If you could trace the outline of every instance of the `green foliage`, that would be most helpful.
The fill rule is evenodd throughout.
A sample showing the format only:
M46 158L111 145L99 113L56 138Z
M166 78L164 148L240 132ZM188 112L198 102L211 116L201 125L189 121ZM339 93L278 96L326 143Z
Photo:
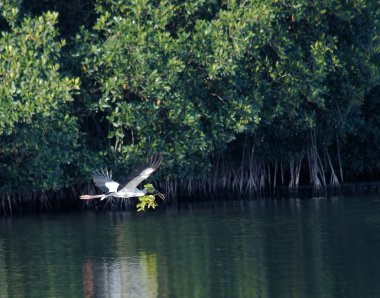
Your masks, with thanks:
M22 21L21 26L13 27L11 32L3 32L0 41L0 95L2 99L0 105L1 114L0 121L0 134L10 134L14 132L16 123L31 123L34 116L39 115L45 118L50 117L53 113L72 100L72 90L79 89L79 79L72 79L62 76L59 72L60 66L58 62L60 49L65 43L63 39L59 42L55 41L56 33L54 28L57 18L57 13L48 13L36 19L27 18Z
M379 171L378 144L378 119L374 115L379 94L379 28L380 10L378 1L351 0L347 1L260 1L256 0L246 1L145 1L100 0L96 2L73 0L63 4L59 1L1 1L0 6L0 191L21 189L56 189L82 181L90 171L104 163L113 163L118 171L127 171L131 164L157 151L164 155L164 163L155 177L184 178L202 177L211 167L212 159L221 153L238 152L230 162L237 162L247 144L254 144L256 157L272 162L295 160L308 149L310 132L316 135L319 150L336 150L338 145L347 168L363 173ZM69 6L75 6L75 16L85 6L84 18L68 20ZM140 207L155 204L147 197ZM374 139L375 147L368 146L368 139ZM50 8L58 9L61 15L51 12ZM352 143L365 145L364 150Z
M371 87L368 83L369 69L376 67L371 60L374 51L363 51L372 45L377 35L373 28L379 10L377 4L354 1L349 5L344 5L339 1L320 2L298 1L291 5L281 1L265 2L261 1L217 3L200 1L184 2L163 1L157 2L139 1L135 3L99 1L96 7L99 17L92 31L83 31L81 36L87 43L82 52L85 85L97 85L96 92L92 95L95 101L90 107L91 113L100 113L111 127L107 132L113 150L127 157L147 154L150 150L163 152L169 162L165 165L178 177L200 175L208 170L210 155L225 150L227 144L243 133L253 135L262 158L290 160L303 151L307 145L304 141L310 130L315 130L324 145L333 144L337 138L343 139L349 131L353 112L361 105L364 95Z
M145 188L146 188L149 194L153 194L155 190L155 189L152 184L148 183L149 184L145 184L144 187Z
M154 209L159 205L156 203L155 196L151 195L146 195L138 198L140 202L136 205L137 211L142 212L140 211L145 211L145 208L150 208Z
M57 32L55 28L58 14L48 12L42 16L35 18L19 18L17 7L10 8L6 5L3 15L9 23L11 31L2 31L0 41L0 168L1 190L30 189L46 190L51 188L58 189L74 182L65 175L66 170L78 157L77 152L80 146L78 142L79 134L76 117L71 113L71 103L73 99L73 92L80 89L79 79L63 76L60 72L60 50L65 45L65 40L57 41Z
M243 7L235 14L221 14L223 22L216 18L218 14L217 4L205 4L203 0L190 3L162 1L159 6L156 2L138 1L134 4L118 1L111 5L105 1L98 4L97 9L100 15L93 31L83 31L81 39L86 41L82 51L84 85L96 85L97 89L93 96L96 100L96 105L91 105L92 113L101 113L111 126L107 133L114 151L122 153L123 157L146 155L150 152L161 151L168 161L165 165L171 169L176 168L176 176L195 175L200 169L207 170L208 163L207 159L214 150L222 150L228 142L234 139L236 134L259 121L257 114L260 104L254 96L250 79L243 81L241 77L249 77L241 60L245 52L249 51L248 44L242 36L249 32L249 28L240 29L232 40L225 32L225 25L229 22L239 23L237 17L243 13ZM206 21L205 14L211 19ZM188 8L192 16L188 17Z
M156 201L155 194L155 189L152 184L149 183L144 185L145 186L143 187L147 189L147 195L139 197L139 201L141 201L136 205L137 211L145 211L145 208L149 209L150 208L155 209L158 205Z

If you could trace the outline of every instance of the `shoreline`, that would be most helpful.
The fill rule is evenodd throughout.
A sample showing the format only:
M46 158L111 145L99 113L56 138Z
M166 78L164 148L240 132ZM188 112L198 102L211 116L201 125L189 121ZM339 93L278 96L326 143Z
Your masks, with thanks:
M316 197L324 197L361 195L380 194L380 181L373 182L362 182L344 183L337 186L327 186L318 190L311 185L302 185L296 188L291 188L284 186L273 188L266 187L259 191L237 191L231 188L217 189L212 189L206 186L202 189L192 189L192 192L187 192L176 185L167 195L165 201L158 205L184 202L188 203L221 200L226 200L243 199L249 197L249 199L278 199L299 198L304 199ZM134 208L137 203L137 198L131 199L110 199L104 202L93 200L83 201L78 198L84 192L94 193L93 186L89 184L82 186L72 186L58 191L38 192L32 192L0 193L0 217L4 217L11 216L15 214L29 214L53 211L90 211L105 210L126 211Z

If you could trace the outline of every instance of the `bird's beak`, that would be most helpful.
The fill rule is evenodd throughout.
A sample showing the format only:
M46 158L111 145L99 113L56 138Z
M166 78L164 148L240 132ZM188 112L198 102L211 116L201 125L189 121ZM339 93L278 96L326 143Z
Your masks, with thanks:
M157 193L158 197L159 197L163 200L165 200L165 195L157 191Z

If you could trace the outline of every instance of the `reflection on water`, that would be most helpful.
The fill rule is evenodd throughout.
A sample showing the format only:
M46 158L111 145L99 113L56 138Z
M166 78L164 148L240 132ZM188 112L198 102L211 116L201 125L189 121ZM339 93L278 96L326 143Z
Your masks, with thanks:
M318 198L307 200L263 200L208 203L178 206L143 214L129 213L81 213L18 217L0 220L0 297L380 297L380 236L380 197Z
M96 261L88 259L83 261L83 281L85 297L145 297L158 297L157 262L157 258L154 254L148 255L144 253L140 253L135 259L130 258L118 260L113 262L108 262L104 260Z

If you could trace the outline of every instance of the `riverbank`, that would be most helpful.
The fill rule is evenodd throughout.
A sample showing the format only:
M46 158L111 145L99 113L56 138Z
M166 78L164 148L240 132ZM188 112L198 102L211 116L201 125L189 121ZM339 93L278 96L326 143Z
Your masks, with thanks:
M194 202L223 199L254 199L277 198L303 198L359 195L375 194L380 193L380 181L372 182L348 183L342 184L338 186L328 186L323 189L316 190L313 186L307 185L300 186L297 188L291 188L282 186L275 188L264 188L259 191L240 191L232 187L220 188L214 188L207 184L200 188L194 188L190 189L179 181L170 182L166 182L157 184L160 190L166 194L166 198L164 202L159 202L160 205L176 202ZM78 185L62 189L58 191L42 192L30 192L4 193L0 194L0 216L10 216L14 214L31 213L36 213L50 211L91 210L118 210L122 211L133 209L138 202L137 198L131 199L115 199L111 198L102 202L98 200L80 200L79 196L84 193L95 193L94 185L89 184L85 185Z

